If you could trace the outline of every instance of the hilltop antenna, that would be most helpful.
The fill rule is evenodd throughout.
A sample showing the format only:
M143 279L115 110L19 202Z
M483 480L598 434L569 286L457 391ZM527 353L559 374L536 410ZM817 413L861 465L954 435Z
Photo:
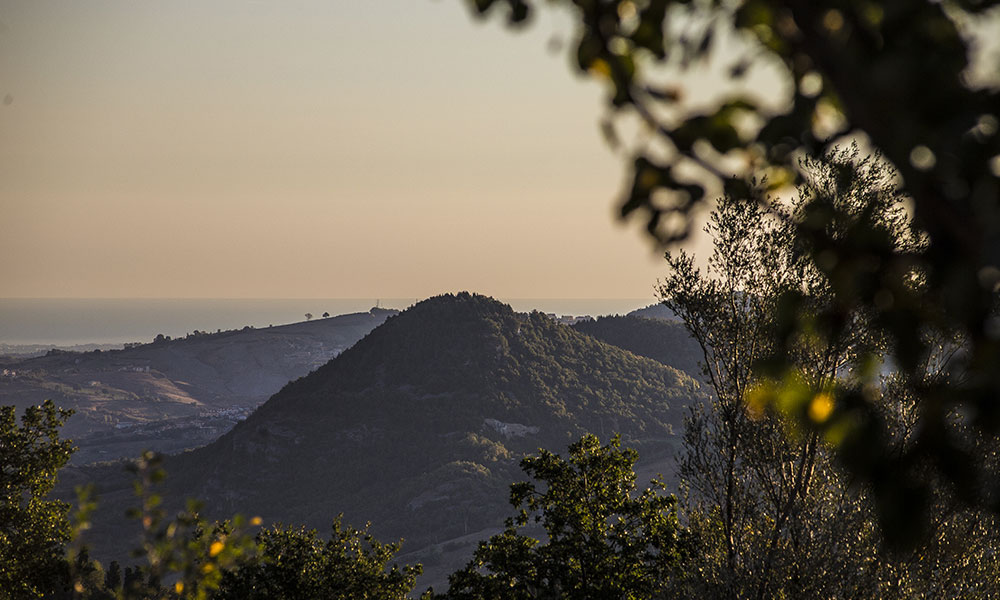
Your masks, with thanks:
M380 299L377 299L376 304L376 308L380 308Z

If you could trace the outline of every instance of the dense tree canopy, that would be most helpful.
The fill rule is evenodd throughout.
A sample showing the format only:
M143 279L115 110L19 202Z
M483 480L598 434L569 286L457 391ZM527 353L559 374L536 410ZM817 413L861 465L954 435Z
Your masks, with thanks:
M59 438L59 429L71 412L57 409L50 400L41 405L27 408L21 417L19 426L15 406L0 407L0 591L12 599L35 598L60 591L68 579L63 560L63 546L71 537L67 503L46 498L54 485L57 472L68 460L73 450L72 442Z
M212 597L218 600L296 600L306 598L321 598L329 600L352 600L358 598L374 600L402 600L413 589L416 578L422 571L419 567L389 565L399 548L399 544L382 544L367 532L343 525L340 516L334 520L330 540L319 539L316 531L290 527L276 527L262 531L257 535L258 555L224 575L219 591Z
M485 14L497 5L506 6L508 22L520 26L543 4L568 6L578 27L573 49L579 69L607 82L611 115L634 115L647 126L629 151L630 185L620 203L622 215L645 214L649 231L660 243L676 240L687 234L692 209L704 200L706 186L721 186L730 196L769 205L768 190L804 176L796 161L802 156L819 158L846 135L863 141L881 153L896 170L926 243L903 252L863 215L844 215L827 194L812 195L794 222L793 234L806 242L807 257L828 276L835 301L815 313L811 328L819 343L834 343L851 324L850 315L870 310L911 390L936 408L920 414L917 439L901 452L892 452L882 441L891 435L877 417L878 410L858 389L834 398L835 404L860 414L857 444L840 450L857 477L870 481L926 460L968 500L1000 511L1000 480L989 463L970 453L968 439L1000 432L1000 370L994 368L1000 355L1000 329L995 313L1000 275L1000 128L996 57L981 56L971 65L976 49L970 26L997 17L997 0L741 0L567 0L544 3L539 0L470 0L476 14ZM727 35L745 46L739 54L720 57L731 61L729 75L737 80L762 63L779 69L787 84L784 90L768 90L785 100L774 108L746 91L727 92L710 107L690 105L670 77L670 68L703 67L709 58L720 56L717 40ZM927 379L921 369L941 336L960 337L965 377ZM791 290L777 306L788 339L803 331L797 317L809 300ZM791 377L796 369L793 350L779 345L768 363L772 374ZM906 475L895 483L898 499L885 510L910 510L908 489L922 484ZM950 419L961 413L969 436L942 435ZM832 221L844 224L833 237L826 225ZM614 119L605 129L614 138Z
M508 520L506 531L481 543L469 565L451 576L447 598L486 600L545 598L580 599L647 599L666 588L681 557L680 529L674 506L675 498L663 494L661 482L636 494L633 467L638 454L632 449L622 449L618 437L603 447L595 436L587 435L570 447L568 459L544 450L521 461L522 469L536 481L514 484L511 488L511 505L520 510L515 518ZM540 526L546 542L539 541L520 530Z

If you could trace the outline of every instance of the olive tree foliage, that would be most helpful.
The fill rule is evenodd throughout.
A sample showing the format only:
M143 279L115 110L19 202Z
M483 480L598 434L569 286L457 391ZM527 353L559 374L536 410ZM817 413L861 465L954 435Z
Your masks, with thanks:
M97 503L92 486L77 487L77 509L67 518L64 508L63 518L67 523L67 534L52 548L54 559L39 572L58 578L60 585L40 594L13 597L44 598L51 600L205 600L214 597L224 570L255 554L257 548L246 530L260 524L259 519L245 519L238 515L225 522L208 522L200 514L201 504L190 500L185 509L169 515L154 487L165 477L159 455L148 451L127 467L135 474L134 489L139 505L127 511L129 516L139 521L143 532L138 545L130 554L138 561L122 570L120 563L112 562L107 569L91 558L84 538ZM50 432L58 440L58 426Z
M720 521L722 562L708 565L703 584L717 595L764 598L780 595L847 595L873 586L863 569L854 569L849 577L826 578L824 569L836 569L839 561L850 564L859 544L869 553L873 546L871 532L859 526L859 509L845 492L836 497L837 475L817 432L787 435L785 420L777 415L767 415L765 406L753 406L757 413L751 415L744 402L761 382L751 368L771 352L777 305L789 290L807 289L815 305L830 301L826 288L796 248L792 220L752 202L727 196L719 201L705 228L715 245L704 275L687 252L668 253L669 276L658 286L661 298L683 321L703 352L703 375L715 394L709 407L694 407L686 424L680 468L681 479L691 488L694 514ZM806 376L793 382L812 398L807 409L817 419L828 418L832 401L832 386L859 339L844 339L833 350L809 344L807 340L796 346L795 364ZM890 201L883 187L873 198ZM825 563L823 571L814 569L816 562ZM771 209L792 213L795 207Z
M568 9L577 25L572 51L577 69L607 83L611 133L618 117L636 117L646 126L627 156L630 182L619 203L622 216L641 215L656 242L672 242L687 236L692 210L704 202L706 186L720 186L731 196L767 204L767 191L752 183L764 173L774 185L803 178L796 157L821 157L845 135L863 139L896 169L926 243L905 253L866 219L848 219L849 226L831 238L826 223L844 219L825 193L814 194L801 208L791 234L806 242L807 259L827 275L834 301L815 313L811 326L816 343L836 345L858 311L869 311L913 392L939 409L922 411L916 441L901 454L885 444L891 436L861 387L834 398L834 410L855 413L854 435L844 436L839 454L856 477L875 483L882 472L903 473L892 481L899 505L885 504L886 511L912 511L906 490L925 485L909 465L929 462L936 473L959 490L964 500L1000 511L1000 479L961 440L940 433L956 410L966 415L970 434L986 437L1000 432L1000 370L994 368L1000 354L1000 324L994 311L1000 276L1000 113L996 56L981 56L977 71L993 75L992 79L972 75L970 62L976 47L970 26L998 17L996 0L467 0L475 15L486 15L500 6L511 26L523 26L543 4ZM735 87L709 106L688 104L670 74L678 69L701 68L716 58L730 61L728 75L737 81L761 64L779 70L787 85L774 91L784 102L764 104L744 88ZM961 334L966 377L927 382L920 370L925 357L935 351L928 330ZM806 332L793 316L811 301L801 290L791 290L775 308L786 328L778 330L778 342ZM779 342L773 346L767 370L778 378L791 377L797 365L792 346ZM738 40L745 48L736 55L722 55L718 48L722 36ZM911 285L914 269L921 273L922 286Z
M949 491L939 484L926 499L928 518L921 522L919 514L902 514L878 529L876 508L886 500L880 489L854 483L836 462L830 448L852 433L846 416L835 412L835 397L861 384L894 436L892 451L904 453L915 435L920 398L899 395L910 388L900 384L898 374L881 384L879 374L888 367L863 359L884 353L888 344L867 310L854 311L838 340L817 340L810 318L837 301L829 277L815 266L794 230L799 214L817 193L829 196L844 220L827 222L828 234L835 239L851 227L851 219L865 219L886 233L900 252L916 250L927 242L906 216L893 172L875 157L859 158L856 147L802 164L809 177L792 202L770 208L730 196L720 200L706 228L715 245L704 274L686 252L668 253L669 275L658 288L663 300L682 320L703 351L703 376L714 392L711 404L693 407L686 424L679 473L690 494L687 507L692 526L717 535L701 537L706 546L685 569L685 586L716 597L986 597L996 592L995 536L989 516L962 509ZM783 329L781 304L793 292L809 300L796 314L804 324L786 356L796 367L784 381L770 382L752 368L774 354L775 332ZM882 531L921 533L905 551L885 548ZM928 377L946 377L950 362L940 357L924 366ZM938 348L946 354L955 344L942 342Z
M258 550L247 530L261 524L260 518L247 519L239 514L223 522L208 522L201 516L203 505L195 500L187 500L184 510L171 514L164 509L162 497L155 488L166 476L161 455L146 450L128 469L137 476L132 486L139 505L129 510L126 515L138 520L142 528L141 544L131 553L142 562L135 567L135 584L113 591L125 600L150 600L154 599L203 600L215 597L225 570L256 554Z
M536 481L511 485L511 504L519 511L502 533L480 543L469 565L449 577L450 588L445 598L488 600L540 598L577 599L607 598L640 600L651 598L669 588L683 552L684 543L675 508L675 497L664 495L661 481L638 493L633 468L638 455L633 449L623 449L617 436L603 447L596 436L588 435L570 446L568 459L544 450L520 462L523 470ZM527 534L532 527L545 535L545 543Z
M69 459L74 449L70 441L59 439L58 430L72 412L58 409L50 400L41 405L29 407L22 413L19 424L15 406L0 406L0 590L11 599L37 598L60 591L68 580L63 557L63 546L70 538L71 530L66 502L45 498L54 486L57 472Z

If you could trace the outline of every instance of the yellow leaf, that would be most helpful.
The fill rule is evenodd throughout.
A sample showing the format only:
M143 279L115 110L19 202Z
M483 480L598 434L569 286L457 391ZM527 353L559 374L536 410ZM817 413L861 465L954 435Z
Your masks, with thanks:
M808 408L808 414L811 420L818 424L826 421L830 416L834 407L834 402L832 396L826 393L821 393L814 396Z
M589 70L592 74L599 75L606 77L610 77L611 71L609 64L602 59L596 59L589 65Z
M765 409L773 400L773 392L771 386L764 384L759 384L752 387L744 396L745 403L751 418L758 419L763 417Z

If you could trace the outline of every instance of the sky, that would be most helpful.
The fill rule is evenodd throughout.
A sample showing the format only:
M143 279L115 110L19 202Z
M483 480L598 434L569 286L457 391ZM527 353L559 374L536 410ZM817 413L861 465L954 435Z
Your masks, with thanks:
M512 33L497 20L477 22L459 0L381 0L377 2L286 0L151 1L147 0L0 0L0 143L0 297L417 297L465 289L503 297L649 298L663 262L636 225L616 225L612 210L624 176L620 160L604 143L597 126L603 107L601 86L573 75L566 53L548 49L559 24L541 19L528 33Z
M621 224L613 217L626 170L599 133L605 94L598 83L576 76L570 67L571 29L548 11L526 32L512 33L497 20L473 20L462 0L86 0L0 0L0 283L0 297L197 298L299 298L419 297L465 289L504 298L649 298L665 264L637 222ZM710 96L717 83L700 71L688 83L694 99ZM765 67L752 81L763 90L781 88Z

